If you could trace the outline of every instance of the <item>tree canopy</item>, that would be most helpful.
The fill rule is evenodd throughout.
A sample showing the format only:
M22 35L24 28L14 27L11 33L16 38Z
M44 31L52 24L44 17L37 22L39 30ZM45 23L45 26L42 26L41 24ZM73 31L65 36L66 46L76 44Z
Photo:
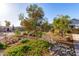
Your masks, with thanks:
M67 32L68 28L69 29L70 17L66 15L65 16L61 15L62 16L59 16L55 18L54 17L53 25L54 29L58 29L60 33L61 32L63 36L64 31L65 32Z
M53 23L53 27L52 25L48 23L47 19L44 18L44 12L42 8L35 4L30 4L32 5L27 6L26 10L27 14L27 17L24 17L24 14L20 14L19 16L19 20L21 20L21 23L20 23L24 28L30 32L33 31L35 32L40 31L44 31L42 32L51 30L51 28L57 29L60 31L58 32L64 33L68 31L68 29L70 29L69 25L70 23L70 17L67 15L60 15L54 18ZM63 35L63 34L62 33L62 35Z
M9 27L11 23L10 22L10 21L5 20L5 25Z
M44 22L45 19L44 19L44 12L43 12L43 9L35 4L32 5L33 4L30 5L26 8L26 11L28 13L28 17L25 17L25 19L23 19L24 17L23 14L20 14L19 18L21 20L21 24L24 28L26 28L26 29L31 31L31 30L33 31L33 30L38 30L42 28L40 27ZM22 19L22 20L21 19Z

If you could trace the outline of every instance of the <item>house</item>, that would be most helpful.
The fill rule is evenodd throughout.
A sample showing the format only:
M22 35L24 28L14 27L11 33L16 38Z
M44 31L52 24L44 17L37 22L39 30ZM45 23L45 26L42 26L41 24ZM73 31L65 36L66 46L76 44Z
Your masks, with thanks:
M79 27L79 20L77 19L72 19L71 22L70 26L76 29L78 29Z

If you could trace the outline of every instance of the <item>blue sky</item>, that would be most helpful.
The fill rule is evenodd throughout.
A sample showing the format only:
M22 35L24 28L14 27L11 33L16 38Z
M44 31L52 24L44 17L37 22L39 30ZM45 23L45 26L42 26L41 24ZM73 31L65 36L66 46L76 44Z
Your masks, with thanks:
M41 4L36 4L39 6L43 8L45 15L45 17L49 20L47 21L52 22L54 17L56 17L58 15L68 15L72 18L76 18L79 19L79 4L75 3L74 4L72 3L73 4L69 3L39 3ZM24 13L25 15L26 16L27 16L26 9L26 7L30 4L24 3L11 3L13 4L9 3L11 4L0 4L0 22L3 26L4 25L4 21L7 20L9 20L11 23L11 25L19 26L20 25L20 21L18 20L18 16L20 13Z

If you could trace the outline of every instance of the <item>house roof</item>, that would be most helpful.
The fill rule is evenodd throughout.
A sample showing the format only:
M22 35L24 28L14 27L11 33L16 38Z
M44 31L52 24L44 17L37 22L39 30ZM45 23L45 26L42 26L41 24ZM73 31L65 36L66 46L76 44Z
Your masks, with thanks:
M72 19L71 22L71 24L79 24L79 19Z

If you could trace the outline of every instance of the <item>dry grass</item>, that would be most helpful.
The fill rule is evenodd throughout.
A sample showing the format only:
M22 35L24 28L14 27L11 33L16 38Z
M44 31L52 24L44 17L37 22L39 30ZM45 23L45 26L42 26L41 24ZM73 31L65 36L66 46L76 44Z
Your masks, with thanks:
M71 34L67 34L63 37L59 35L55 34L51 32L49 32L45 34L45 38L43 39L50 41L54 42L52 41L54 41L66 44L72 44L73 42L73 40Z

